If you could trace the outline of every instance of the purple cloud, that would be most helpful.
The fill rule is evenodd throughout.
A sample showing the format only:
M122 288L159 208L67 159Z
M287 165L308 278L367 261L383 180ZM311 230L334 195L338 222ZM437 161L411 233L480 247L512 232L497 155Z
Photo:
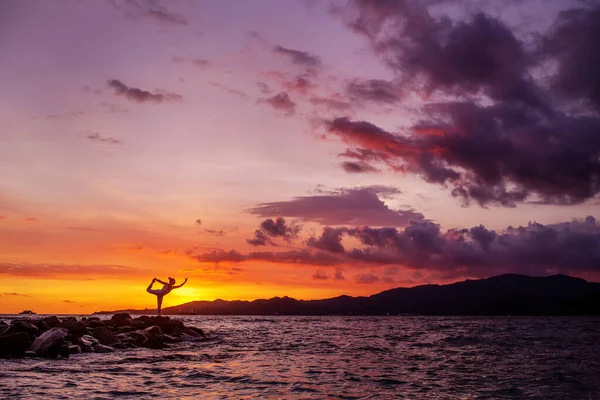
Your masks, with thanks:
M132 101L140 103L147 102L155 102L157 103L173 101L178 101L182 99L181 95L176 94L164 91L158 91L154 93L138 88L129 87L119 80L108 80L108 86L114 89L116 94L124 97Z
M273 48L273 52L281 55L286 57L290 59L292 63L300 66L312 68L317 68L321 66L321 61L319 57L308 52L286 48L281 46L277 46Z
M274 96L266 99L259 99L257 103L266 103L270 105L277 110L284 111L287 116L292 116L295 112L296 103L292 101L287 93L281 92Z
M247 210L252 214L263 217L273 215L278 215L296 218L307 221L312 221L327 225L363 224L367 225L380 226L390 225L395 226L404 226L412 220L423 220L422 214L409 210L392 210L379 198L399 193L396 188L373 186L350 189L342 189L324 194L312 196L298 197L292 200L259 204L255 207Z
M380 170L364 162L357 162L345 161L340 164L345 171L349 173L375 173L380 172Z
M259 229L255 231L254 238L245 240L246 242L254 246L276 245L272 238L279 238L285 240L286 242L290 242L298 236L301 226L293 222L286 222L283 217L279 217L274 220L270 218L267 219L262 222Z
M188 25L188 21L182 16L174 13L168 10L157 0L110 0L110 3L118 10L124 13L124 15L128 18L136 19L141 17L150 18L161 23L172 25Z
M93 132L87 136L88 139L92 141L103 143L114 144L121 144L122 142L121 140L110 137L104 137L100 136L100 134L96 132Z

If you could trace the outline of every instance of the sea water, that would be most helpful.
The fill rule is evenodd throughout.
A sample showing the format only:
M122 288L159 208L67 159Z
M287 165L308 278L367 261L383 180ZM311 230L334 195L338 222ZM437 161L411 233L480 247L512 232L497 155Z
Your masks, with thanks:
M600 317L421 317L399 316L390 317L178 316L188 325L202 327L210 337L207 341L176 344L165 350L132 349L108 354L78 354L62 360L25 359L0 361L0 398L91 399L131 398L190 399L301 399L397 399L600 399Z

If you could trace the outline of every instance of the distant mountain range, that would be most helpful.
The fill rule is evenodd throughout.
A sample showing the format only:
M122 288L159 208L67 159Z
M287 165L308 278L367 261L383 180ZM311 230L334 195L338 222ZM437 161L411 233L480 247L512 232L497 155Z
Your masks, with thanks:
M256 300L252 301L195 301L163 309L165 315L189 314L208 315L401 315L406 314L429 315L600 315L600 284L564 275L556 275L545 277L535 277L513 274L506 274L479 280L468 280L446 285L426 285L409 288L395 288L367 297L357 297L343 296L320 300L298 300L288 297ZM135 314L154 313L153 309L136 310L101 311L96 314L123 312Z

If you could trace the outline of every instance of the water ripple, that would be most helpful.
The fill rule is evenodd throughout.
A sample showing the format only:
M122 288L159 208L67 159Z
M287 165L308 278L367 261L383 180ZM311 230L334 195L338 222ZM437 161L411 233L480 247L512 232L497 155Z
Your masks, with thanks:
M492 318L450 317L274 317L188 316L182 318L186 324L202 327L210 335L208 340L176 344L167 350L136 349L107 354L81 354L65 360L0 360L0 398L106 399L111 398L256 398L357 399L384 398L437 399L444 398L509 399L575 399L600 400L600 318L536 317L496 317Z

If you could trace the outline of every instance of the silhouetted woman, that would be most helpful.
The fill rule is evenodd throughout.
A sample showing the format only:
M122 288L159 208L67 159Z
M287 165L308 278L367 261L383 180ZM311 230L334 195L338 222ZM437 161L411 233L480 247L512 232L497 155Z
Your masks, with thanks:
M168 279L168 283L160 280L155 277L150 284L147 289L147 293L153 294L157 296L157 312L160 317L163 297L169 293L174 289L182 287L187 281L189 279L185 277L185 281L182 284L175 286L176 280L170 277ZM156 282L163 284L162 288L157 290L153 290L152 285Z

